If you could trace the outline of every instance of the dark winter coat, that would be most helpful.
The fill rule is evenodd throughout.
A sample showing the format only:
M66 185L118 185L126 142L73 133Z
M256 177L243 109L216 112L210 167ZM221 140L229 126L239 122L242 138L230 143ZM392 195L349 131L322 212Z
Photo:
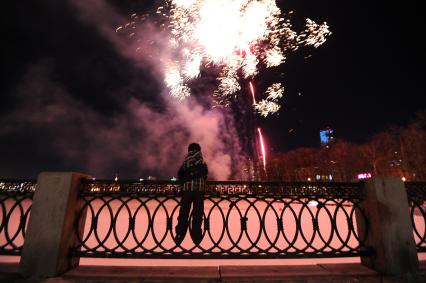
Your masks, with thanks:
M208 173L208 169L207 165L203 160L202 155L200 151L196 152L189 152L178 172L178 179L184 182L182 190L185 191L204 191L205 187L205 182L207 178Z

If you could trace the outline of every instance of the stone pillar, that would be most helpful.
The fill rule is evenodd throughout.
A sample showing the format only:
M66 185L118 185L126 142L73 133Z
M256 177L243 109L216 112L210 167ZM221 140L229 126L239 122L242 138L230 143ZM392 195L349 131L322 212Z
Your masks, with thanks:
M364 256L360 258L362 264L375 270L382 274L391 275L401 275L415 272L418 268L418 263L417 252L413 235L413 231L406 191L404 184L398 177L375 177L367 180L365 184L366 194L366 198L362 203L361 207L365 214L368 220L368 232L365 244L367 248L372 248L373 254L369 256ZM361 233L366 230L358 220L358 230Z
M90 178L90 176L71 172L41 172L38 177L36 190L33 199L32 207L20 263L20 273L25 277L54 277L72 268L76 267L79 263L79 258L69 258L68 254L71 246L74 245L77 237L74 230L79 210L78 195L80 184L82 178ZM84 227L84 221L79 222L80 227Z

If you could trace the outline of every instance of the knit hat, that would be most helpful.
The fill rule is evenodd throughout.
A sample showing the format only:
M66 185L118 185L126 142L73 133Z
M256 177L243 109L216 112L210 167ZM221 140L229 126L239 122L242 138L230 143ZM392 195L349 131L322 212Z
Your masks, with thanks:
M199 144L197 143L191 143L188 147L188 152L193 151L201 151L201 148Z

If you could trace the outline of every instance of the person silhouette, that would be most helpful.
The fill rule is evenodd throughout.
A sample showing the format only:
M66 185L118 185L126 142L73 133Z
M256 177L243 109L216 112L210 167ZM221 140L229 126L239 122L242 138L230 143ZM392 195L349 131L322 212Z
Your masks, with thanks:
M181 193L180 207L178 219L178 223L175 229L176 234L175 239L176 244L180 245L184 238L189 224L189 213L192 205L192 228L190 232L193 242L197 245L202 241L202 232L201 228L204 209L204 193L208 170L207 164L204 162L201 150L201 146L197 143L191 143L188 147L188 152L178 172L178 179L183 181Z

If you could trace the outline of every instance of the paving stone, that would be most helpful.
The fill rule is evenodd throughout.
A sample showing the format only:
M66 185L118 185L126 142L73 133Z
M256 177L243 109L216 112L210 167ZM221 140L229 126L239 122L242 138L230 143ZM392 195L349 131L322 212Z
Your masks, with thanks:
M343 264L318 264L319 266L323 268L329 272L333 275L348 275L365 276L370 275L372 276L379 275L377 272L361 264L357 263L347 263Z
M84 278L91 279L95 278L126 279L133 279L146 280L155 278L160 279L219 279L219 274L218 267L169 267L165 266L157 267L127 267L117 266L113 267L109 266L82 266L70 271L63 275L64 278Z
M19 268L19 264L17 263L0 263L0 273L18 273Z
M64 274L60 277L51 278L25 279L19 278L17 271L17 266L0 264L0 283L11 283L125 283L163 283L167 282L180 283L190 282L211 283L219 282L228 283L258 283L262 282L275 283L281 282L286 283L398 283L402 282L413 283L421 283L426 282L421 272L416 276L410 278L386 276L382 278L379 274L359 264L328 264L293 266L226 266L214 267L168 266L153 267L97 266L81 266Z
M291 277L295 278L309 275L310 276L328 276L332 274L324 269L316 265L311 265L307 266L220 266L221 279L226 280L240 278L247 281L248 277L253 280L262 279L266 279L287 278Z

